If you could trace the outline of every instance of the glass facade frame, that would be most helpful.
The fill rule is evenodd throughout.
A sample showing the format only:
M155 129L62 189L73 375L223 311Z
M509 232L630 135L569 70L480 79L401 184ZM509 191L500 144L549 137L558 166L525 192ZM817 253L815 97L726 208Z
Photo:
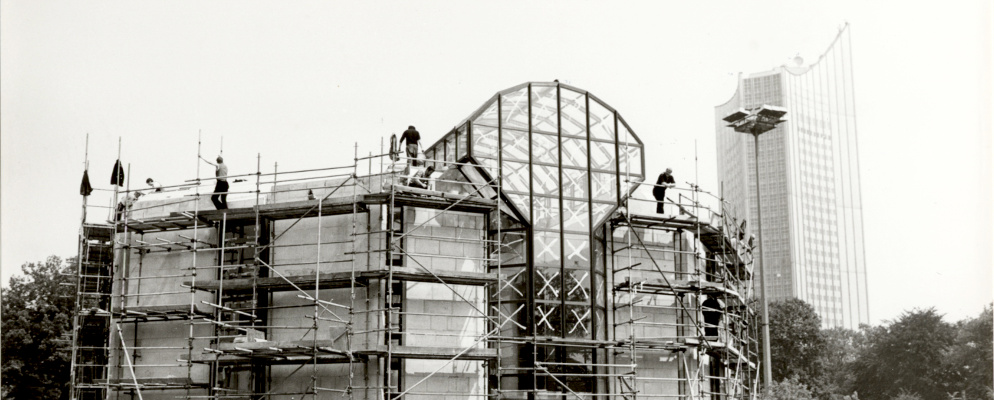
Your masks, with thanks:
M544 361L559 366L583 359L583 364L570 365L571 374L585 369L592 377L572 376L565 382L571 391L593 392L597 380L592 376L596 371L587 365L605 356L603 352L568 346L571 340L600 340L609 336L604 317L608 301L606 288L605 235L601 232L610 215L644 178L644 145L617 111L587 91L556 82L532 82L515 86L498 93L424 152L437 171L454 162L476 165L483 179L500 178L501 197L508 204L507 215L518 227L512 231L525 235L528 242L525 264L501 265L505 278L496 294L503 304L498 318L513 318L513 324L500 323L502 327L549 340L541 349L524 343L505 350L517 353L516 366L533 367ZM557 383L532 369L501 381L521 389L545 389L551 392L566 392ZM506 237L497 238L492 226L492 238L504 241Z

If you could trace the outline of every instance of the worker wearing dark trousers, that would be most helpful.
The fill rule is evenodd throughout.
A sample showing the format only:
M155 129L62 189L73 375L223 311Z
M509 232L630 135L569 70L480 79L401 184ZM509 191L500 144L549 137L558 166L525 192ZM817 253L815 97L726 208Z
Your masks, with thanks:
M402 143L406 141L407 145L406 150L406 155L409 159L409 165L417 166L417 159L419 147L420 135L412 124L402 135L398 143Z
M228 208L226 198L229 187L227 180L228 172L228 167L224 164L222 156L218 156L216 160L218 164L211 163L205 159L203 160L216 168L216 184L214 190L214 194L211 196L211 200L215 207L219 210Z
M702 311L704 322L704 335L711 340L719 340L719 327L722 317L722 304L716 299L709 296L702 304Z
M667 188L675 187L675 181L672 175L672 169L667 168L664 173L660 174L657 180L656 185L653 189L653 195L657 202L656 212L659 214L664 214L664 210L665 192Z

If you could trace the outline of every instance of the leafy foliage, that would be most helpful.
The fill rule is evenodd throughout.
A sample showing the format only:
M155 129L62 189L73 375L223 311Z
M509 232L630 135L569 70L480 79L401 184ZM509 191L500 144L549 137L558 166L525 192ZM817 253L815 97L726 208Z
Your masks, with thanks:
M74 294L72 286L61 283L72 283L73 278L69 274L73 260L63 263L59 257L51 256L44 262L22 264L23 276L15 276L10 279L9 288L2 289L2 374L4 399L69 399L69 381L71 321Z
M771 352L774 383L764 396L769 399L790 398L816 398L828 400L852 400L858 398L873 400L901 400L961 398L994 400L994 304L988 305L980 315L954 324L946 323L934 309L907 311L896 320L880 326L861 326L858 331L841 328L820 329L820 322L812 307L798 299L771 303Z
M949 368L960 383L954 390L958 389L957 398L982 399L994 399L994 354L994 344L992 340L994 336L994 307L989 303L977 318L961 321L956 324L957 333L950 350L946 357Z
M781 381L774 381L769 388L765 388L758 398L761 400L812 400L815 398L807 385L800 382L797 376L793 376L789 378Z
M855 382L854 368L859 357L865 350L867 346L866 331L873 328L864 325L860 331L855 331L843 328L831 328L822 330L821 335L823 339L824 347L817 364L820 369L820 390L827 398L842 398L847 394L853 393Z
M868 348L855 364L856 373L855 387L861 397L868 399L887 399L906 394L916 395L926 399L944 399L948 397L947 393L955 391L955 377L944 357L956 336L956 332L953 326L943 321L941 315L933 308L923 310L917 310L906 312L896 321L885 327L868 331Z
M796 299L789 299L775 302L770 305L770 344L773 379L777 381L784 381L796 376L798 383L811 387L816 385L820 371L818 361L825 346L821 333L821 322L813 307L802 300Z
M891 400L922 400L921 397L916 394L911 393L906 391L902 391L896 396L891 398Z

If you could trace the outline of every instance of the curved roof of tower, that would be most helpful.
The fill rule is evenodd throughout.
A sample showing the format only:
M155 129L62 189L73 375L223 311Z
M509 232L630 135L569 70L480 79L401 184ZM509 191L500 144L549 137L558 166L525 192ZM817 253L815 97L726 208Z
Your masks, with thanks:
M501 192L507 196L519 215L526 220L532 199L560 197L614 207L644 179L644 144L615 109L588 91L558 82L527 82L497 92L445 135L424 151L429 165L446 166L456 163L474 164L485 182L497 171L502 172ZM583 184L573 194L569 194L569 183ZM465 175L475 174L464 169Z
M641 147L643 143L616 109L605 102L592 93L583 89L570 85L558 82L530 81L513 86L497 92L486 101L466 118L458 123L449 133L453 133L468 123L471 123L481 117L489 110L493 110L499 98L502 96L510 95L530 87L556 87L584 95L589 98L589 101L593 102L616 115L619 126L625 128L630 135L630 138L619 138L621 141L638 143ZM434 148L445 141L448 136L448 133L430 146L425 148ZM519 124L517 128L522 128Z

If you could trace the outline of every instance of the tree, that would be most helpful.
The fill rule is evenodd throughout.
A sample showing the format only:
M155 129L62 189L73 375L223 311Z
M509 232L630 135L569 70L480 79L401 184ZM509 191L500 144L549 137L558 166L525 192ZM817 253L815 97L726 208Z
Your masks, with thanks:
M820 372L818 360L824 347L824 342L820 332L821 322L813 307L802 300L793 298L775 302L770 305L770 336L771 366L774 380L782 381L795 376L799 383L812 387L816 386Z
M73 261L62 262L59 257L51 256L44 262L26 263L21 267L24 275L10 278L9 288L2 288L2 374L4 399L69 399L70 342L66 338L71 335L71 318L74 294L72 285L61 285L74 281L70 274Z
M781 381L776 381L772 382L770 387L764 388L759 397L760 400L813 400L814 396L806 385L798 381L797 375Z
M953 384L955 377L948 367L945 356L957 334L954 327L944 321L934 308L915 310L903 313L898 320L880 328L867 330L867 347L855 364L855 387L861 398L870 400L894 398L903 395L911 395L926 399L947 399L949 393L957 390Z
M860 331L856 331L838 327L821 330L824 346L817 363L820 370L819 388L825 398L842 398L847 395L851 395L855 388L855 380L854 367L859 355L867 347L866 332L872 328L864 325Z
M959 392L957 397L994 399L994 367L993 344L994 332L994 306L988 304L977 318L969 319L958 322L956 326L956 336L947 357L947 363L950 369L955 375L957 382L953 390Z

